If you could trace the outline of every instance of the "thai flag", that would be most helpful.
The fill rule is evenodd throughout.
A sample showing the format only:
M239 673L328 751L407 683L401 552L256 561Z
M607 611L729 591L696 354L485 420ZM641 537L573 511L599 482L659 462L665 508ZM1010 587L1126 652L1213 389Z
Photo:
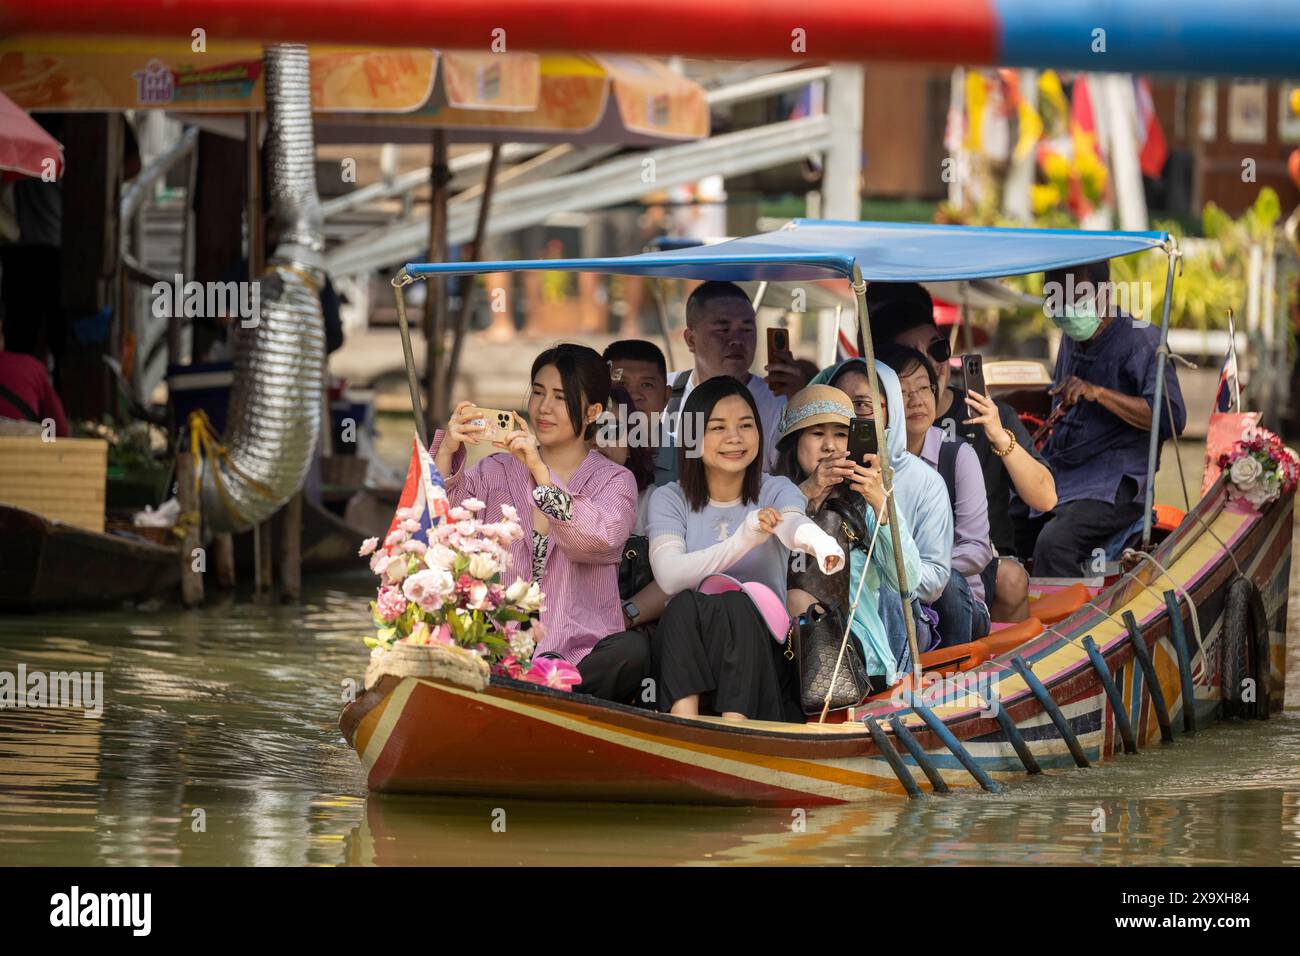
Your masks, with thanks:
M859 357L858 351L856 345L846 332L842 329L839 329L837 337L837 364L846 360Z
M838 364L849 359L859 357L857 320L854 310L850 309L837 310L836 345L836 363Z
M1220 412L1239 412L1239 393L1238 372L1234 345L1230 344L1229 349L1222 364L1215 404L1216 410Z
M443 480L427 449L415 437L407 474L398 504L398 513L404 509L415 509L425 538L428 543L428 531L449 514L449 505ZM395 530L399 523L396 512L388 532Z
M1227 311L1227 321L1229 338L1227 351L1222 365L1215 402L1215 409L1219 412L1240 412L1240 388L1236 356L1235 327L1233 311L1230 307Z

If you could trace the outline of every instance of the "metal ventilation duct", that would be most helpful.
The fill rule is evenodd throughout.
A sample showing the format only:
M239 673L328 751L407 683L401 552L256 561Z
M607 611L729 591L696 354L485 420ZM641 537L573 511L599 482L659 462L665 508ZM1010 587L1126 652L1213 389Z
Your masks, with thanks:
M205 523L215 531L242 531L268 518L303 485L319 437L324 366L324 329L318 289L324 283L322 218L315 180L315 160L307 47L297 44L270 45L264 50L268 130L265 144L273 224L279 239L258 282L259 315L233 323L234 377L224 442L228 453L205 467L202 486L202 507Z

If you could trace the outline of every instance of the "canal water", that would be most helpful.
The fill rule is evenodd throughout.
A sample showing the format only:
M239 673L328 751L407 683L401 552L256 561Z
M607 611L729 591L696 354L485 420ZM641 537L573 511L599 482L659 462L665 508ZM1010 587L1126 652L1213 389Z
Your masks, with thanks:
M67 710L0 710L0 864L73 865L680 864L778 863L865 864L1185 864L1275 865L1300 863L1300 650L1296 563L1293 567L1287 709L1267 722L1214 726L1176 743L1095 767L1016 782L1001 796L968 793L867 806L806 811L574 805L509 800L400 798L368 795L358 761L336 728L347 679L359 681L368 655L363 645L372 577L365 571L314 582L300 608L219 599L192 613L173 608L0 617L0 670L103 672L102 716Z

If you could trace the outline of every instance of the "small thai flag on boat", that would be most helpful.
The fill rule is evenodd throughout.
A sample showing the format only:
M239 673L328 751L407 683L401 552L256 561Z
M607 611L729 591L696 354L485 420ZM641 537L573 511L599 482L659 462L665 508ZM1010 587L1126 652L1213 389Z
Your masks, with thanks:
M844 330L840 329L837 336L837 362L842 362L852 358L859 357L858 351L856 345Z
M1235 345L1235 330L1231 310L1229 310L1228 318L1229 332L1229 340L1228 349L1222 364L1215 405L1217 412L1240 412L1240 390Z
M413 441L412 453L405 481L398 504L398 514L404 509L412 509L416 511L426 543L428 530L448 515L449 505L442 476L434 464L428 451L416 437ZM395 514L388 533L396 529L400 519Z

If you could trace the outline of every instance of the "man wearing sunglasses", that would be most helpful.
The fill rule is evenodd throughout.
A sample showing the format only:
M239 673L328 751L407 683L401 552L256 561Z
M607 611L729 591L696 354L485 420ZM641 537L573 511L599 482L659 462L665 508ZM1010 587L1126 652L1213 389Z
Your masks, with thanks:
M1053 475L1037 450L1014 408L985 396L951 386L951 348L948 337L935 324L933 300L924 287L916 283L872 283L868 285L866 297L873 339L877 344L892 343L921 350L933 363L938 385L935 424L948 434L966 438L974 446L985 481L991 541L997 554L982 574L992 619L1004 622L1022 621L1028 614L1028 574L1016 560L1000 560L1017 556L1016 528L1011 509L1013 494L1036 511L1050 511L1057 501Z

